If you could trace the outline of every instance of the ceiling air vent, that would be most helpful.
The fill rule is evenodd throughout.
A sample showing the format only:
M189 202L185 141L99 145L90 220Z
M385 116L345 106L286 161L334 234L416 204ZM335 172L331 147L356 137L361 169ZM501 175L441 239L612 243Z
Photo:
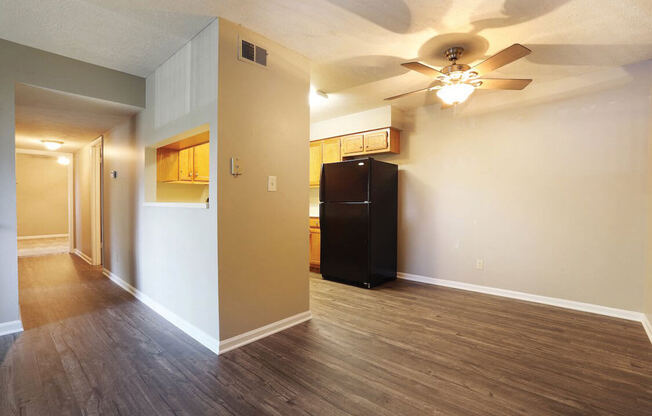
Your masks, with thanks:
M257 64L264 67L267 67L267 50L261 47L243 39L240 39L240 43L239 54L238 58L243 61L247 62L246 61Z

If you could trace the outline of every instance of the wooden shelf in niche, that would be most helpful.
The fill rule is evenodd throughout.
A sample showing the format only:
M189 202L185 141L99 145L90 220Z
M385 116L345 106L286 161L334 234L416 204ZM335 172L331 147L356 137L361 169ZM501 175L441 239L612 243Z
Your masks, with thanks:
M208 184L210 179L210 156L209 133L208 126L200 126L198 129L194 129L175 137L180 139L158 148L156 157L157 163L157 182L195 184Z

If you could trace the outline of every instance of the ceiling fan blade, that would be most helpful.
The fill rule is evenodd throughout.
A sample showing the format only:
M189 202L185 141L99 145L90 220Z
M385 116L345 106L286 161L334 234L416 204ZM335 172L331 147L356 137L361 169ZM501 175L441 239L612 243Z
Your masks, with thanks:
M410 62L402 63L401 65L411 70L419 72L423 74L434 78L443 74L440 71L431 66L421 62L414 61Z
M530 54L531 50L519 44L515 44L499 52L472 68L471 70L481 75L488 73L497 69L514 61Z
M430 90L430 88L423 88L425 89L421 89L405 93L401 94L386 98L383 100L393 100L405 96L421 92L424 92Z
M440 88L442 84L441 83L437 81L429 86L429 87L409 92L397 95L390 97L384 99L386 100L392 100L405 96L417 93L424 92Z
M481 78L477 80L483 82L476 88L481 89L491 89L514 90L521 90L531 83L532 79L499 79Z

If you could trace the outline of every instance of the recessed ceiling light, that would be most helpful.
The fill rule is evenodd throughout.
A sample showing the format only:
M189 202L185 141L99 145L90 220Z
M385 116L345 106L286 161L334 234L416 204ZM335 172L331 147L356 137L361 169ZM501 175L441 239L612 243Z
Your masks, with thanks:
M46 148L51 151L54 151L58 149L62 146L64 142L59 140L41 140L41 141Z
M317 90L314 86L310 85L309 101L311 106L313 106L326 102L328 99L328 95L324 92L321 90Z
M58 163L65 166L70 164L70 160L69 158L64 156L60 156L57 160L57 164Z

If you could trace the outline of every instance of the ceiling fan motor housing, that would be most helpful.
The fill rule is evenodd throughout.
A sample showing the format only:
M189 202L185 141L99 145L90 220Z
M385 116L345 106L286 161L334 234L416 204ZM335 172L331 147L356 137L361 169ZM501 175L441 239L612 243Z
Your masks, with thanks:
M462 55L464 51L464 48L460 47L452 47L447 49L444 53L447 59L454 64Z

